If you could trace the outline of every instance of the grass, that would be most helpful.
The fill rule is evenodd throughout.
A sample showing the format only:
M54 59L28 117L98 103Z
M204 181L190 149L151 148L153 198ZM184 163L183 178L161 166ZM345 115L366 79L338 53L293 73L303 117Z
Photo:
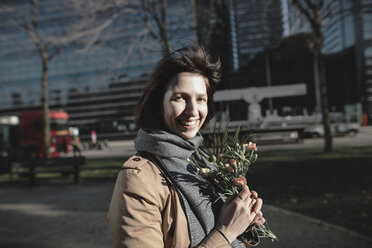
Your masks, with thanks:
M89 180L90 179L115 179L123 163L127 159L123 158L109 158L107 159L87 159L84 167L80 174L81 178Z
M327 155L320 150L296 150L272 151L259 153L260 157L250 170L247 177L248 183L251 188L257 190L266 203L289 210L297 212L328 222L339 225L367 236L372 236L372 147L362 147L358 148L339 148Z
M117 174L126 158L110 158L106 159L86 159L85 164L81 167L80 176L81 180L103 180L107 179L112 181L116 178ZM37 174L36 178L36 182L39 183L43 181L48 182L52 182L58 180L60 181L61 173L49 173ZM17 173L13 173L12 183L28 183L28 178L20 176ZM8 183L11 181L9 174L0 174L0 185ZM68 175L63 177L62 176L62 181L66 181L65 179L69 177L73 181L73 175ZM13 172L19 167L19 163L13 163Z
M309 216L344 227L372 238L372 147L356 147L354 148L337 148L334 152L325 154L319 149L285 150L258 152L259 158L256 163L252 165L247 176L248 185L259 193L265 203ZM91 180L115 180L117 173L125 159L113 159L87 159L81 174L82 181ZM9 175L0 175L0 183L8 183ZM14 181L26 181L26 179L15 176ZM55 175L43 175L45 180Z

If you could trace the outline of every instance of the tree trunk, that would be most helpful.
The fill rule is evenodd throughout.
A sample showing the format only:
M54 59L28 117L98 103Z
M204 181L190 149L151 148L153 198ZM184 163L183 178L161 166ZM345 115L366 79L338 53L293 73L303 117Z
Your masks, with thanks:
M324 151L328 152L332 151L332 140L329 115L328 102L326 79L325 70L325 66L322 54L322 50L324 39L322 31L322 21L324 21L322 16L326 16L331 13L328 7L331 2L324 3L323 1L301 0L291 0L292 3L297 9L308 21L311 27L313 35L313 41L314 66L314 72L316 69L315 65L318 65L318 69L320 93L320 101L321 105L322 119L324 131ZM322 11L327 11L327 12L322 15ZM326 10L322 9L327 5ZM314 81L317 80L315 76Z
M326 81L325 68L325 66L323 58L320 52L320 49L316 49L316 51L314 51L314 57L318 62L318 67L320 86L321 109L322 115L322 119L324 131L324 151L326 152L330 152L333 150L332 139L330 124L329 112L328 103L328 97Z
M161 37L162 41L161 42L162 46L163 56L167 56L170 52L170 47L168 41L167 33L165 29L161 29Z
M42 49L43 50L39 50L41 56L42 62L42 99L41 99L43 111L43 121L44 145L44 149L45 157L48 158L50 157L49 146L50 148L50 128L49 107L49 102L48 81L47 75L48 69L48 57L47 59L46 51Z
M37 0L30 0L31 6L31 21L26 24L26 32L32 40L37 48L37 50L40 56L42 65L42 96L41 101L43 112L43 121L44 151L45 157L48 158L50 157L49 146L50 148L50 131L49 108L49 102L48 81L47 76L48 68L48 64L49 60L47 52L47 48L43 46L40 37L38 30L37 19L37 4L38 4Z

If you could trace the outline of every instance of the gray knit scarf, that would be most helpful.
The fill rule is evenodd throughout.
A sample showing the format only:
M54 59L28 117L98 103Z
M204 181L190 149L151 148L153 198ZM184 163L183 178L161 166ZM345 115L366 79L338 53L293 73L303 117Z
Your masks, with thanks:
M199 133L192 139L186 140L177 135L161 130L144 130L140 129L136 138L134 141L135 145L135 149L139 152L144 152L152 154L161 163L160 165L168 174L175 185L180 196L181 201L184 208L188 223L188 227L190 239L190 247L197 246L214 227L218 216L219 211L223 203L222 200L215 201L218 197L212 186L204 179L196 174L196 169L188 161L191 155L198 159L203 159L207 164L207 161L201 157L197 151L198 146L202 143L203 139ZM236 240L232 243L232 247L245 247L242 242Z

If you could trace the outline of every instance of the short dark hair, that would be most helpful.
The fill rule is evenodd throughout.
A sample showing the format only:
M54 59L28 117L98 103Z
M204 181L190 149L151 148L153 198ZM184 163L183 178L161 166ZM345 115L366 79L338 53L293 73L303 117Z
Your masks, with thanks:
M149 79L147 84L141 97L139 100L135 113L135 121L137 126L141 128L165 128L162 114L163 112L163 98L172 78L178 74L184 72L194 73L205 77L208 99L207 103L208 107L208 113L205 121L202 127L205 127L212 118L214 114L214 105L213 94L215 93L217 84L220 80L221 74L221 69L220 60L213 61L210 55L207 54L204 48L200 45L190 45L177 50L162 58L157 64Z

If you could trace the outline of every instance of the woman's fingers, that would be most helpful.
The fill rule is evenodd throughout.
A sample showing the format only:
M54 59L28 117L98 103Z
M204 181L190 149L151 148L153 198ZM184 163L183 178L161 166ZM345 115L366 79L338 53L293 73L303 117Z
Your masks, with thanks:
M265 217L264 219L263 215L261 211L257 214L256 215L251 223L252 224L248 227L246 231L249 231L253 225L257 226L261 225L265 223Z
M251 200L249 204L249 208L251 209L255 204L257 201L257 199L252 198L254 199L252 199L251 197ZM252 211L254 211L253 209Z
M265 222L266 221L264 217L263 217L259 219L257 224L259 225L263 225Z
M259 214L261 210L263 202L264 201L260 198L258 198L257 200L256 198L256 203L255 203L253 211L257 214Z
M257 214L256 214L252 222L252 224L256 224L262 217L263 219L263 215L261 211Z
M239 194L238 197L243 200L247 200L245 199L249 196L252 199L257 199L258 197L258 193L256 191L252 190L250 191L248 186L246 185L245 185Z
M248 197L249 199L251 194L249 189L247 185L244 185L240 193L239 194L240 197L239 198L244 201L248 200L247 199Z
M258 193L256 191L252 190L251 191L251 196L249 196L253 199L257 199L258 197Z
M257 226L262 225L265 223L265 219L266 218L262 217L253 222L253 224Z

